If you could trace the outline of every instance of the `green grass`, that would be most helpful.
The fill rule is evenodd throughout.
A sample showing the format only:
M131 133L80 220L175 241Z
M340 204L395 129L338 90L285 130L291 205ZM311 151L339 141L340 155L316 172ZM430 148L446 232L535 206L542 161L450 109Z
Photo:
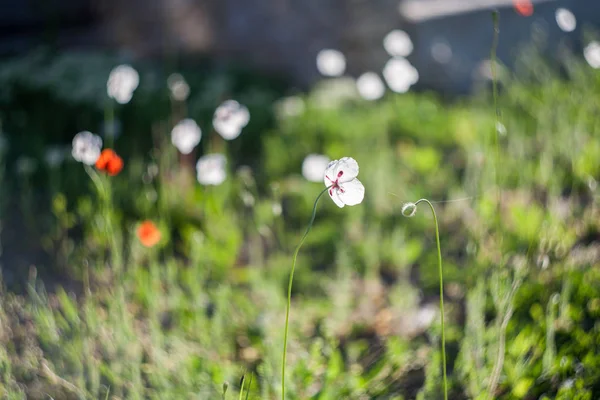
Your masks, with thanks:
M244 75L228 74L226 89L210 87L208 78L189 73L192 92L187 111L204 129L200 152L211 142L229 154L229 177L222 186L206 188L197 184L168 141L170 107L163 89L142 85L132 103L114 110L124 129L114 146L127 163L119 176L101 181L111 188L103 198L81 165L70 161L55 170L42 164L44 147L57 142L68 143L77 130L94 129L103 117L103 83L94 91L69 95L63 74L51 82L41 80L46 67L56 72L66 61L23 60L0 67L2 126L11 144L0 165L6 165L0 197L4 280L0 305L0 397L10 399L209 399L222 398L224 382L228 382L227 398L278 399L281 395L281 355L291 256L301 238L322 184L306 182L300 175L302 159L309 153L323 153L334 159L349 155L358 161L367 195L362 205L341 210L326 198L318 208L314 225L297 258L288 341L286 391L287 399L442 399L438 258L433 221L427 214L408 220L400 212L404 202L424 197L434 202L438 217L444 272L448 385L450 399L594 399L600 397L600 298L598 181L600 177L598 101L600 74L574 57L565 58L560 74L534 60L536 74L500 75L498 103L506 133L495 138L496 112L490 92L446 103L429 93L387 96L374 104L348 97L332 108L321 108L319 87L302 97L306 108L298 116L282 116L273 105L279 93ZM226 94L248 105L253 118L238 142L219 143L210 128L212 110ZM164 239L153 249L144 248L134 235L138 222L150 218L160 227ZM37 170L27 177L15 174L15 161L24 154L41 161ZM98 71L76 79L104 80ZM159 166L158 177L147 173L151 163ZM16 253L41 256L37 258L13 257Z

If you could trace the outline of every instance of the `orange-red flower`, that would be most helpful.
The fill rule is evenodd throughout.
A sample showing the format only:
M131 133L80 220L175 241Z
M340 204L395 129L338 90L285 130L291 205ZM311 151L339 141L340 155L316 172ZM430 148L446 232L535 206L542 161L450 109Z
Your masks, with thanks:
M95 165L98 170L105 171L111 176L117 175L122 169L124 164L122 158L116 154L115 150L109 149L104 149L101 153Z
M161 232L152 221L146 220L140 224L137 230L137 234L138 238L142 244L147 247L152 247L160 241L161 237Z
M534 11L534 7L531 1L532 0L513 0L513 4L516 12L520 15L526 17L528 17L532 15Z

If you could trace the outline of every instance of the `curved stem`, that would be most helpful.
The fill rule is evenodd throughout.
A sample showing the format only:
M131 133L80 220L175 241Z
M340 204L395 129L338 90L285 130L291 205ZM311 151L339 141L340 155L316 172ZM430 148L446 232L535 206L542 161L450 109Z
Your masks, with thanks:
M440 302L441 324L442 328L441 339L442 353L443 375L444 399L447 400L448 398L447 374L446 365L445 331L444 301L443 294L443 273L441 249L439 234L439 229L437 217L435 210L431 202L426 199L421 199L415 202L415 206L423 202L428 204L434 218L436 238L438 258L439 286Z
M292 268L290 274L288 285L287 300L286 314L284 334L284 343L282 361L282 400L285 400L285 373L287 350L287 342L289 322L289 317L291 305L291 296L293 280L298 253L312 227L316 214L316 209L318 202L321 197L330 187L326 187L317 197L313 205L312 215L306 230L294 252L293 257Z

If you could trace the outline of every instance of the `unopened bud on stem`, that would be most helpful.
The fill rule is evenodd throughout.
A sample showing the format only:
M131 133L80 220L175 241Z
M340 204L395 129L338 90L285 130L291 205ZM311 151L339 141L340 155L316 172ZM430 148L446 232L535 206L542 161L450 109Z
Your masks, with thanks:
M408 202L410 203L405 203L402 207L401 211L403 216L408 217L412 217L416 214L417 208L416 204L414 203Z

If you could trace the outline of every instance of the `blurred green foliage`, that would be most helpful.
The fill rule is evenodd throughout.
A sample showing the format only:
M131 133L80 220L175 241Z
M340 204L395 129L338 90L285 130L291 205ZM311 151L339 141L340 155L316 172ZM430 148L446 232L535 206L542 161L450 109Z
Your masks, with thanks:
M250 399L278 399L286 288L292 250L300 238L322 184L307 182L301 175L302 161L310 152L357 159L367 195L362 205L339 209L325 197L319 205L316 222L299 256L291 316L288 377L290 399L441 399L440 339L435 242L431 216L421 210L410 220L401 216L402 203L425 197L435 202L440 219L446 278L448 364L452 399L594 399L600 397L600 220L597 182L600 178L599 118L600 74L573 58L565 59L561 75L546 69L535 79L503 76L500 103L502 126L498 126L488 92L446 103L429 93L392 95L372 104L356 97L348 80L324 81L309 93L281 100L285 86L238 71L223 72L215 68L181 68L192 89L186 104L169 102L165 71L152 65L138 65L142 81L131 103L113 109L122 129L113 146L125 158L125 169L116 178L103 176L96 187L80 164L68 159L59 166L50 166L43 157L50 146L68 146L73 135L83 129L100 132L108 101L104 84L115 59L104 55L32 55L0 65L2 131L9 144L0 154L0 219L2 223L4 286L0 303L0 394L8 399L146 398L150 399L221 398L224 382L228 382L228 399L238 395L243 375ZM195 119L205 133L196 155L219 150L228 154L229 177L221 187L202 187L194 181L193 163L179 155L169 141L170 128L184 115ZM236 141L223 143L211 128L213 108L230 96L250 108L251 122ZM146 218L156 222L163 236L154 248L143 248L136 236L137 225ZM34 159L33 171L23 167L23 157ZM23 261L18 252L45 256Z

